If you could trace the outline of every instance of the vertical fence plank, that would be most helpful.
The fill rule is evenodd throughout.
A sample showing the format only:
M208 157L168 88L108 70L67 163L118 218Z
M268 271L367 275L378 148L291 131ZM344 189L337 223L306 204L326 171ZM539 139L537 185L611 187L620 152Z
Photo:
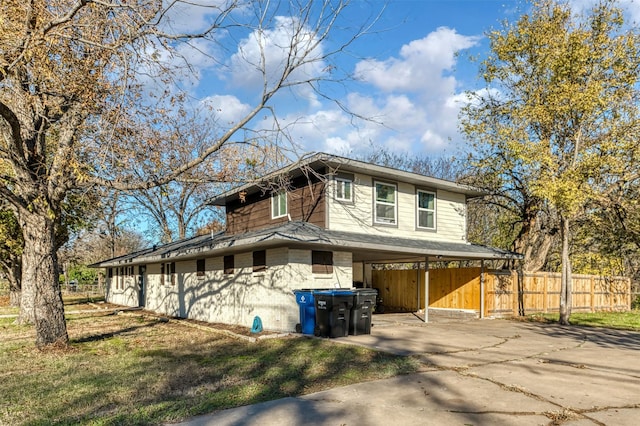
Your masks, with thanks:
M480 278L481 268L449 268L430 270L429 307L480 310ZM631 280L625 277L605 277L581 275L574 275L573 280L574 296L574 306L578 310L595 312L605 310L629 310L631 302ZM406 311L415 311L421 308L417 302L416 295L423 276L417 276L415 270L374 270L372 274L373 280L373 287L378 289L385 306L391 310ZM489 270L485 270L484 317L518 315L518 276L516 271ZM559 306L560 274L554 273L524 273L522 286L525 313L542 312L557 312ZM424 295L420 294L420 298L423 306Z

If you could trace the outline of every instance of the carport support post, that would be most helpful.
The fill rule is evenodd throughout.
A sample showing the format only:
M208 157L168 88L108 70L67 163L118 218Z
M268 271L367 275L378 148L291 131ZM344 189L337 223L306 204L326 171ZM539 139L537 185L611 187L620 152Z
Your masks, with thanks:
M485 302L485 269L484 260L481 260L480 283L480 319L484 318Z
M429 258L425 256L425 270L424 289L425 301L424 318L424 322L428 324L429 308Z

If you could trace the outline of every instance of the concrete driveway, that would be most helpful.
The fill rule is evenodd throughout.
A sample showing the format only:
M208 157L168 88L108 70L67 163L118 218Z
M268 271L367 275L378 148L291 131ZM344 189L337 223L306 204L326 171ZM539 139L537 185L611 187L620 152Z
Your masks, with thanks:
M470 425L640 425L640 333L615 330L557 326L499 320L482 320L470 322L404 325L381 322L377 324L375 316L371 335L351 336L334 340L339 343L360 345L397 354L415 356L423 363L424 369L420 373L337 388L297 398L288 398L224 411L193 419L183 425Z

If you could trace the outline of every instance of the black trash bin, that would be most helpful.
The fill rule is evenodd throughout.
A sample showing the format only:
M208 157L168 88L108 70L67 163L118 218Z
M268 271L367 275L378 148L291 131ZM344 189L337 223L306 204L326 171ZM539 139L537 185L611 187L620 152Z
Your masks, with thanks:
M354 290L354 301L350 316L349 329L349 334L354 335L371 334L371 326L372 314L375 309L377 294L377 289L363 288Z
M353 304L354 294L352 290L326 290L324 291L318 291L314 292L316 312L316 326L315 335L323 337L344 337L348 335L351 308Z

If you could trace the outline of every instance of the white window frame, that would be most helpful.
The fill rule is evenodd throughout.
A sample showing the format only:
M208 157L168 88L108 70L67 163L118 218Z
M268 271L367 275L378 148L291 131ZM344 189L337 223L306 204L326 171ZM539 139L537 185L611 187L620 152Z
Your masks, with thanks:
M426 190L418 189L416 193L416 226L418 229L431 230L436 230L436 207L437 199L436 192ZM433 215L433 227L420 226L420 212L431 212ZM429 194L433 196L433 209L431 209L420 207L420 194L422 193Z
M345 178L337 177L335 179L335 199L339 201L353 202L353 188L354 190L353 180ZM349 189L349 197L344 196L346 186L348 185ZM341 197L339 191L342 187L342 195Z
M283 217L287 216L288 212L288 199L286 190L285 191L277 192L272 194L271 201L271 218L274 219ZM280 197L284 197L285 206L283 214L280 210L281 205L280 202ZM276 205L277 205L278 209L277 214L274 214Z
M373 193L374 201L373 199L374 205L373 213L374 215L374 223L384 225L391 225L396 226L398 222L398 189L397 184L387 182L379 181L374 181L374 189ZM394 191L394 202L390 203L381 201L378 201L378 185L382 185L386 186L393 187ZM387 206L393 206L394 216L393 221L389 221L388 219L384 218L383 219L379 218L377 214L378 210L377 208L379 204Z

